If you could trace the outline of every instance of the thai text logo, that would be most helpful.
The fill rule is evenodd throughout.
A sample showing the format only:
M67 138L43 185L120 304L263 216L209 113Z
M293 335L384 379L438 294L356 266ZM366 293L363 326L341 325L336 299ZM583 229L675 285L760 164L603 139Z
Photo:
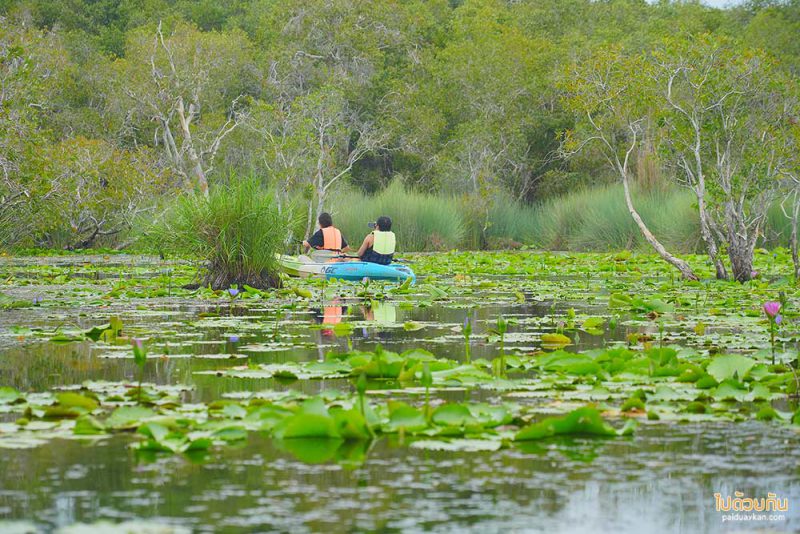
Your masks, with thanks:
M731 494L724 497L719 493L714 493L716 512L736 512L736 513L721 516L723 521L776 521L785 519L784 514L775 514L771 512L788 512L789 504L787 498L780 499L775 493L768 493L766 498L755 498L745 497L743 492L735 491L732 498ZM743 514L738 512L751 512Z

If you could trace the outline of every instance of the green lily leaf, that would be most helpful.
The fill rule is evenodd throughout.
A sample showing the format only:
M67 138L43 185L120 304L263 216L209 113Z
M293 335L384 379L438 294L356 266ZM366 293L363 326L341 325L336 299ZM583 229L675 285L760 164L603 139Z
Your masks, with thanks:
M707 372L719 382L738 376L739 380L743 379L751 368L756 364L755 360L738 354L731 355L723 355L715 357L707 367Z
M610 425L604 421L597 409L587 406L573 411L563 416L555 417L550 417L521 429L514 437L515 441L537 440L563 434L579 434L599 436L614 436L632 433L633 428L632 424L624 426L619 432Z
M382 427L384 432L397 432L402 429L408 432L415 432L427 428L428 424L424 415L421 411L402 402L390 402L389 405L390 412L389 421Z
M445 404L437 408L432 415L432 420L435 424L445 426L464 426L476 424L477 421L470 411L465 405L459 404Z

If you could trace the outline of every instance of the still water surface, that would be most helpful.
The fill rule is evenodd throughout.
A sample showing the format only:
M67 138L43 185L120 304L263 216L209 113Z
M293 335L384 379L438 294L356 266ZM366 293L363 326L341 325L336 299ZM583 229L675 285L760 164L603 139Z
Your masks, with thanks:
M800 450L797 432L787 427L755 422L672 423L644 421L633 437L614 439L573 438L548 440L493 452L446 452L418 450L385 437L370 445L328 441L281 448L268 437L252 433L244 444L215 449L198 457L147 455L130 450L131 437L122 435L95 444L58 440L36 448L0 451L0 532L50 530L104 519L117 523L141 518L194 531L264 531L319 532L371 531L594 532L637 533L655 532L800 531ZM74 303L0 313L0 384L31 392L91 380L132 381L136 377L133 362L112 347L83 342L58 345L45 341L18 341L10 330L14 324L53 329L60 325L88 329L114 315L143 332L161 332L153 350L166 356L148 361L145 380L161 384L188 384L184 401L209 401L234 392L294 388L310 394L328 388L351 389L349 380L287 382L225 378L193 373L233 365L232 360L191 358L187 355L243 354L256 363L312 360L347 348L348 340L333 335L332 326L343 320L357 326L349 341L354 348L372 350L378 344L396 352L419 346L445 357L463 358L463 339L457 328L468 315L475 326L472 358L494 356L497 347L486 342L486 332L499 314L521 321L509 337L508 350L531 351L533 335L556 328L546 320L552 303L534 300L514 305L476 301L415 307L380 304L370 307L346 298L303 309L277 310L264 303L236 303L230 306L169 297L94 305L75 310ZM790 500L790 508L781 521L726 522L714 508L714 492L762 497L770 491ZM620 343L636 328L620 326L600 336L584 336L571 351ZM492 393L447 393L448 400L487 398ZM568 303L580 312L596 313L596 303ZM58 287L40 288L57 301ZM411 332L403 328L409 321L423 327ZM15 418L0 414L0 422ZM202 316L212 310L218 317Z

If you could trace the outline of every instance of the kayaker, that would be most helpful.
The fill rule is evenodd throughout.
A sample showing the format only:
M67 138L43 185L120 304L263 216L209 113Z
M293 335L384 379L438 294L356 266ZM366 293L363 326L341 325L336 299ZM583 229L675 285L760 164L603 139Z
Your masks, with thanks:
M331 214L323 211L318 218L319 230L313 234L308 241L303 241L306 253L312 248L318 250L323 250L337 252L344 252L350 249L340 230L333 226Z
M373 231L367 235L357 253L362 261L385 265L391 264L396 246L396 241L395 234L391 231L392 219L386 216L381 216L376 221Z

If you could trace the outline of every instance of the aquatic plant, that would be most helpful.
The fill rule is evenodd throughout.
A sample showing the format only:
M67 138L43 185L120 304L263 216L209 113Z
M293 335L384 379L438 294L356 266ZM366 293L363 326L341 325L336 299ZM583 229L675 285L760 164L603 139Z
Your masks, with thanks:
M149 230L146 239L158 242L159 246L173 254L183 254L205 261L203 277L201 283L215 289L226 289L235 285L239 287L247 285L257 289L264 289L281 285L276 256L283 248L287 223L285 216L279 214L272 196L260 186L256 180L250 178L239 180L235 177L231 177L230 185L214 187L207 199L201 195L187 194L178 198L159 222Z
M428 362L425 362L423 365L420 382L425 389L425 410L424 412L427 419L430 413L430 406L429 402L430 398L430 388L433 384L433 379Z
M472 325L469 316L465 316L463 325L462 330L462 334L464 338L465 348L465 360L468 365L471 361L470 347L471 343Z
M562 416L548 417L538 422L521 429L514 436L514 441L526 441L537 440L565 434L603 436L607 437L631 434L635 427L635 420L628 419L622 429L616 430L603 420L598 410L590 405L576 410Z
M775 336L776 330L782 322L782 318L780 314L781 306L781 302L769 301L763 304L763 309L767 317L769 322L770 342L771 346L772 364L775 365Z
M356 388L359 400L359 406L361 415L364 421L367 422L366 405L366 399L365 401L367 386L367 381L366 374L362 372L359 376L356 382ZM375 434L370 424L365 424L369 432L370 436L374 438Z
M135 363L139 370L139 381L137 391L137 402L141 405L141 397L143 376L147 358L146 351L143 340L138 338L131 339L131 341Z
M501 315L496 319L496 327L489 331L499 338L500 357L497 361L497 367L495 371L495 374L500 377L505 376L506 368L505 343L505 334L506 334L509 322Z

